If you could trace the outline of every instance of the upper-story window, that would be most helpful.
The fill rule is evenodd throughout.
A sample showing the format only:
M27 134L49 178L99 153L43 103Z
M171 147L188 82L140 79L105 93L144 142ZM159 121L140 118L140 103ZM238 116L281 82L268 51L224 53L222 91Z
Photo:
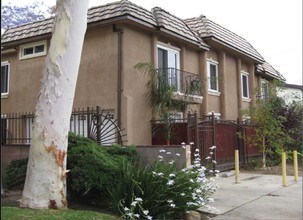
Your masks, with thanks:
M1 65L1 96L4 96L8 95L9 91L9 78L10 66L9 62L2 62Z
M20 52L19 57L20 59L24 59L36 57L46 55L47 47L47 42L45 41L42 41L33 43L27 44L25 44L20 46Z
M269 93L269 85L267 80L263 80L262 78L261 83L261 99L264 101L266 101L268 97Z
M167 78L169 85L174 86L177 91L179 91L181 87L180 86L180 70L179 72L180 66L180 49L178 48L173 47L168 44L159 44L157 45L158 51L158 70L159 72L164 74Z
M211 91L215 92L219 92L218 75L218 62L212 60L208 60L207 62L207 66L208 70L207 69L208 75L208 90Z
M247 99L249 99L249 74L247 72L243 72L242 70L241 74L241 78L242 90L242 98Z

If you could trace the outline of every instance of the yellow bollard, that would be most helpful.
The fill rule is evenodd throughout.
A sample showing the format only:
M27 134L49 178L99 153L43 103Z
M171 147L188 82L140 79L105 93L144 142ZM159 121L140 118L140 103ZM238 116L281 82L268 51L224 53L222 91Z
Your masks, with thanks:
M285 187L287 186L286 179L286 153L284 152L282 152L282 186Z
M298 181L298 167L297 156L297 152L295 149L293 152L294 167L294 181Z
M239 183L239 150L235 150L235 183Z

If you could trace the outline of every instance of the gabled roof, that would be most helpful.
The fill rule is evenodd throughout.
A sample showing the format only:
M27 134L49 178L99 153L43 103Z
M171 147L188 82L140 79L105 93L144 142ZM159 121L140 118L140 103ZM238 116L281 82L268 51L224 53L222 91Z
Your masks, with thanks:
M206 17L203 15L200 16L183 20L188 24L189 27L198 32L201 38L203 39L210 38L214 38L223 43L227 45L233 49L240 51L245 54L256 59L260 62L264 62L263 58L258 52L248 41L229 30L221 26L210 20Z
M139 22L144 24L164 31L195 44L202 48L207 49L208 47L206 43L198 37L196 35L181 19L157 7L152 10L152 12L137 5L127 0L119 1L100 6L95 7L88 9L88 24L92 24L96 22L106 22L110 20L120 18L125 19L125 18ZM54 22L54 17L47 19L10 28L2 35L2 44L39 36L52 33Z
M268 75L274 78L284 81L286 81L286 80L283 76L282 74L281 74L270 65L269 63L265 62L264 63L256 65L256 72L266 74L264 75Z
M202 40L200 38L194 31L190 29L184 21L177 17L171 14L163 9L159 7L156 7L152 9L153 13L158 25L158 27L163 28L179 35L180 36L187 38L194 42L200 42L201 46L208 47L208 45Z

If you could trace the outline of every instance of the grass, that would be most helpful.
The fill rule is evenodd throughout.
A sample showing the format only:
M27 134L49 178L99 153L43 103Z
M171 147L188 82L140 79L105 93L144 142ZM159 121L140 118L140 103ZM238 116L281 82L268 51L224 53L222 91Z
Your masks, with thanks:
M1 219L10 220L53 220L58 219L63 220L95 220L115 220L119 219L118 217L102 213L90 211L81 211L68 209L66 210L36 210L28 209L13 207L1 207Z

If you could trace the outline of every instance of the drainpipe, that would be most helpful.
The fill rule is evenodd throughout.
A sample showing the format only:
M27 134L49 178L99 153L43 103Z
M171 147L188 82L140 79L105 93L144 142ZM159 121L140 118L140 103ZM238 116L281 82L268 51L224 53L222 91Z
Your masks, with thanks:
M118 90L117 91L118 95L117 100L117 124L120 129L121 129L121 118L122 100L122 60L122 36L123 30L115 27L117 26L114 23L113 28L113 32L116 32L118 37L118 77L117 75L118 82L117 86ZM122 142L122 141L119 135L118 136L118 142L121 146Z

